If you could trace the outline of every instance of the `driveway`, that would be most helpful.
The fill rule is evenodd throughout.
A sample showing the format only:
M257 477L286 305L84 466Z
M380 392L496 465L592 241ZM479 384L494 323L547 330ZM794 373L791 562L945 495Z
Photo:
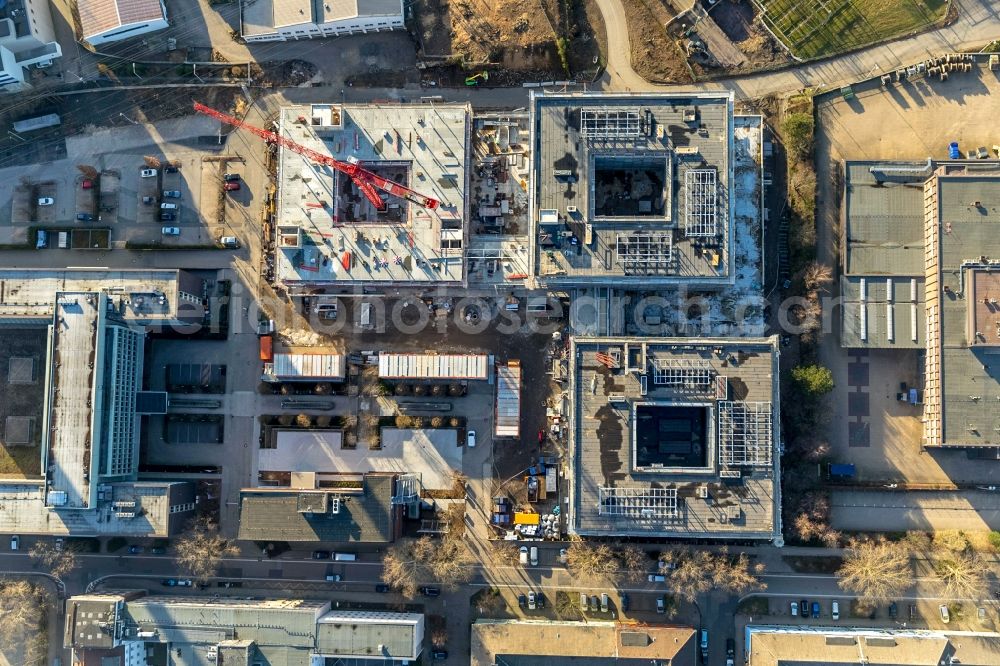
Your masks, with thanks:
M692 87L705 90L733 89L739 98L757 98L770 93L787 92L815 86L828 88L867 78L879 72L886 72L914 62L946 53L980 48L1000 35L1000 9L993 0L955 0L959 10L959 17L954 24L905 39L802 66L714 83L701 84ZM676 89L676 86L666 86L649 83L632 69L627 22L621 0L595 0L605 20L608 43L608 63L600 84L603 89L612 91L637 90Z

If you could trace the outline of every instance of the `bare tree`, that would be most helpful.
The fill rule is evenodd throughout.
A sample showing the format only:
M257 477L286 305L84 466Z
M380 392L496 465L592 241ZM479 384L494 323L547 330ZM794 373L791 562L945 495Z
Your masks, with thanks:
M638 547L633 545L629 545L617 551L616 556L618 561L620 578L625 581L630 582L637 582L643 580L649 567L649 559L645 551Z
M959 530L941 530L933 533L932 539L934 548L936 551L948 553L963 553L970 549L970 542L964 533Z
M200 581L205 581L216 574L223 558L236 555L239 551L233 540L224 537L219 533L217 525L209 519L204 518L195 522L189 530L176 542L175 549L178 566Z
M864 541L855 540L850 544L842 566L838 573L840 577L839 584L842 588L858 595L863 601L882 602L898 595L913 583L913 579L907 547L880 539Z
M937 576L944 585L945 596L964 598L968 597L977 598L981 597L986 585L986 579L989 573L989 568L986 562L974 552L957 553L935 560L934 569Z
M716 553L703 550L678 550L664 551L660 557L670 571L669 585L679 597L693 602L697 597L714 589L737 594L742 594L752 589L766 589L766 585L759 577L763 572L765 566L761 563L752 563L746 553L731 557L726 550Z
M571 544L567 551L567 567L574 578L589 580L604 578L614 579L618 572L618 563L613 550L605 544L592 544L582 541L576 541Z
M803 274L803 282L804 286L807 291L816 291L824 288L832 282L833 276L831 268L828 266L812 260L805 268Z
M492 544L492 559L494 563L503 566L516 566L519 562L519 548L513 541L494 541Z
M93 179L98 179L99 173L97 169L91 165L79 164L75 166L86 178Z
M313 419L310 415L303 413L299 413L295 418L295 423L297 427L303 428L307 428L311 427L313 423Z
M747 554L741 553L733 558L724 550L713 556L714 561L711 570L712 583L715 589L726 591L732 594L741 595L753 589L762 590L768 586L758 577L764 572L764 564L760 562L752 562Z
M470 579L472 558L461 539L447 535L440 540L424 537L399 541L387 550L383 558L382 581L398 590L405 597L415 597L421 582L433 582L454 588Z
M682 553L675 551L668 551L669 555L660 559L666 559L668 563L677 563L670 576L670 585L677 595L687 600L692 601L711 588L711 572L714 566L711 553L704 551L697 551Z
M51 599L44 589L27 581L0 581L0 651L8 654L27 666L35 666L43 663L46 643L43 628L43 620L50 609Z
M76 568L76 556L74 551L70 546L58 551L53 545L45 542L36 542L29 551L29 556L38 563L46 567L50 574L57 577L61 577L69 573Z

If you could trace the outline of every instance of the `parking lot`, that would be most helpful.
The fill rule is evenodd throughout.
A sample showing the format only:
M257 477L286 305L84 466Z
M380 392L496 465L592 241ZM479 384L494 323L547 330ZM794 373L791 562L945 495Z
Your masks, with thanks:
M1000 133L995 122L996 100L1000 94L1000 72L992 72L983 64L968 72L953 73L945 82L933 76L883 87L878 79L854 86L854 98L845 99L835 91L816 99L817 235L818 259L831 266L839 266L843 160L948 159L948 142L957 141L963 151L1000 144ZM835 388L828 400L827 436L835 459L856 463L859 478L866 481L929 483L996 483L994 468L971 459L962 451L926 451L921 448L922 409L895 400L901 382L918 386L920 359L916 352L903 352L846 350L840 347L839 309L834 309L832 321L825 322L819 360L833 371ZM887 525L884 529L904 529Z

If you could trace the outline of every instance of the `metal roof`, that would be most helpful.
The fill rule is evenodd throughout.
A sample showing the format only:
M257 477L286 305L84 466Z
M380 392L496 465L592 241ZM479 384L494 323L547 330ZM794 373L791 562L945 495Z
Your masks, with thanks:
M309 379L331 379L338 380L345 378L346 364L345 356L338 354L311 354L289 353L276 353L274 357L271 374L278 379L302 380Z
M359 657L363 658L388 657L399 659L416 659L421 653L423 633L423 616L415 613L407 614L377 611L353 612L332 611L321 618L317 626L316 648L318 653L327 656Z
M494 437L518 437L520 432L521 369L519 365L508 364L497 366L497 384L496 407L494 430Z
M164 19L163 7L160 0L78 0L77 6L84 40L122 26Z
M925 346L926 331L925 312L925 286L923 277L905 277L878 275L861 276L856 275L841 277L841 345L848 348L919 349Z
M488 356L484 354L391 354L381 353L378 358L379 377L390 379L406 378L423 379L468 379L483 380L488 378Z
M924 267L923 213L924 209L923 184L929 173L923 171L924 163L898 164L891 168L909 167L913 170L896 173L878 170L887 166L885 162L846 162L845 169L846 187L844 241L844 266L846 274L863 274L922 275Z

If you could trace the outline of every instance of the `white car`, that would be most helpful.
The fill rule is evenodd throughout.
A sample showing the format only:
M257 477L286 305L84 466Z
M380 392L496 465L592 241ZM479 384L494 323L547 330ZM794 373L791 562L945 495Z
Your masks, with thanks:
M146 178L155 177L157 174L157 169L147 168L140 171L140 177Z
M192 580L188 579L179 579L181 580L177 580L177 586L181 586L190 587L192 586Z
M831 605L831 615L832 619L836 621L840 619L839 606L839 601L833 601Z
M49 206L54 204L54 199L50 197L41 197L43 198L38 198L37 203L38 206Z
M528 608L531 610L535 610L537 607L537 599L536 595L534 591L530 591L528 594Z
M797 617L799 613L799 603L793 600L790 604L790 613L792 617Z
M162 227L161 232L163 235L174 236L180 236L180 229L177 227Z
M939 606L939 610L941 618L944 623L950 623L950 613L947 605L942 604Z
M521 546L519 549L519 561L521 565L528 565L528 550L527 546Z
M467 434L467 447L472 448L476 447L476 431L470 429Z
M560 563L566 564L568 560L568 552L566 548L559 549L559 554L558 558Z

